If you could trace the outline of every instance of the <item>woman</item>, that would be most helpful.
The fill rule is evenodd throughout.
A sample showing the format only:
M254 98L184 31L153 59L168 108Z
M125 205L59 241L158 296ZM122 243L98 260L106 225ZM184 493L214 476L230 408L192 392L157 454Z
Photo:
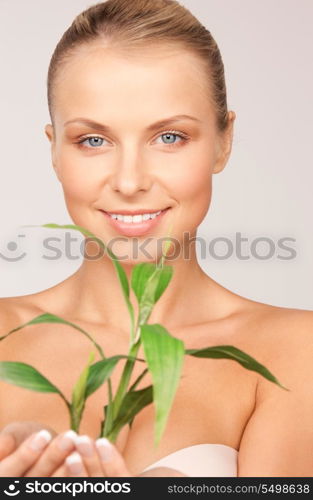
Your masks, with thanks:
M57 397L31 392L1 383L1 397L6 406L1 410L0 475L15 476L129 476L133 475L248 476L311 476L313 471L312 389L312 312L271 306L244 298L219 285L202 270L198 262L194 245L189 246L189 259L184 258L185 243L184 234L194 237L211 204L212 175L221 172L226 165L231 151L235 113L227 109L223 64L217 45L208 31L184 8L173 0L109 0L88 9L76 18L57 46L50 64L48 79L48 99L51 121L44 130L51 143L52 163L63 190L68 211L74 223L89 229L111 247L122 263L128 277L135 262L160 258L159 239L166 237L169 226L181 252L170 263L175 271L170 285L153 311L150 322L162 324L188 348L224 344L234 345L266 365L290 391L284 391L256 374L226 360L185 359L183 376L159 448L153 448L154 414L152 404L143 410L114 446L103 440L95 443L106 393L103 387L89 399L80 437L67 431L68 417L63 404ZM25 296L1 299L1 310L5 332L43 312L49 311L77 324L93 334L108 356L127 352L129 339L129 318L111 261L105 256L94 260L86 256L79 270L63 282L45 291ZM89 343L66 327L45 325L28 328L26 335L14 335L1 344L1 359L29 362L69 395L89 352ZM143 244L136 260L133 255L133 237ZM122 370L118 366L112 378L114 391ZM89 241L88 255L96 255L97 249ZM71 353L70 362L64 354L65 344ZM26 422L14 423L22 415ZM134 380L140 373L134 370Z

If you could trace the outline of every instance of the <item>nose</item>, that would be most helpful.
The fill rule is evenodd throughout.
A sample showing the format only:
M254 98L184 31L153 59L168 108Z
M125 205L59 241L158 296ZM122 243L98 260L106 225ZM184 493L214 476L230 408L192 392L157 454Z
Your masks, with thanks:
M137 150L128 148L121 153L117 161L111 176L111 186L114 191L117 191L127 196L131 196L140 191L148 191L152 182L151 176L148 170L147 162L145 162L142 156Z

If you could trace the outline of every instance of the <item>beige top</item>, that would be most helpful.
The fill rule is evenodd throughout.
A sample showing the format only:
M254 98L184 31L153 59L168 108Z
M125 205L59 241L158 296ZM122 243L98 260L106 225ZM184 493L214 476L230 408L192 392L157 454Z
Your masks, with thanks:
M197 444L176 451L147 467L143 472L155 467L161 466L175 469L191 477L237 477L237 459L238 451L231 447L221 444Z

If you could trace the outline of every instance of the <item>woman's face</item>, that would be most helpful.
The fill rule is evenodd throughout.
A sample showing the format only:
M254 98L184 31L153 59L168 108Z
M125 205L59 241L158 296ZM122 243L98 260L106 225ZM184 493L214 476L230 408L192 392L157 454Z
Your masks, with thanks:
M228 131L222 135L218 133L215 123L216 116L208 95L208 81L201 64L195 56L184 50L147 49L138 55L129 57L117 51L94 45L83 48L64 65L56 81L54 105L54 128L47 124L45 131L52 144L53 166L62 185L68 210L73 222L88 229L112 247L112 251L125 262L134 260L134 237L138 246L148 238L143 250L139 247L139 260L153 260L161 255L160 238L165 238L172 224L171 237L182 243L184 232L193 235L206 214L211 200L212 174L221 171L226 164L231 148L232 122L231 113ZM147 214L131 222L123 217L123 211ZM162 210L153 220L147 215ZM120 216L115 220L106 212Z

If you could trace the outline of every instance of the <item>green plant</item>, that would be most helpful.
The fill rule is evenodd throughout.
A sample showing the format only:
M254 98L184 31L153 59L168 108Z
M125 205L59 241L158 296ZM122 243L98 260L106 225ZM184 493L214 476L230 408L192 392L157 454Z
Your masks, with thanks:
M164 326L157 324L149 324L148 321L154 306L169 284L173 273L173 267L164 264L168 243L162 256L157 264L147 263L139 263L133 267L130 284L138 303L138 317L135 318L133 305L130 300L130 287L125 271L112 251L98 238L85 228L74 225L45 224L41 227L76 230L98 242L112 260L130 316L130 341L128 355L119 355L106 358L101 347L90 334L75 324L47 312L15 328L0 338L0 341L27 326L44 323L55 323L64 324L75 329L89 339L101 359L94 363L94 352L92 352L87 363L73 389L71 402L67 400L60 390L33 367L24 363L9 361L0 362L0 380L35 391L57 393L64 401L69 412L71 428L78 432L87 398L106 382L108 387L108 402L103 408L104 413L99 432L99 436L108 438L114 443L123 427L128 424L131 426L136 415L149 404L154 403L156 416L155 425L154 446L159 445L179 383L185 355L205 358L234 360L247 369L257 372L268 380L287 390L266 367L247 354L231 345L212 346L199 349L185 349L183 342L169 333ZM111 375L118 362L122 359L126 360L116 393L112 393ZM131 376L136 362L144 363L144 369L130 387ZM137 386L148 372L151 372L152 384L138 391ZM139 359L137 355L142 344L145 359Z

